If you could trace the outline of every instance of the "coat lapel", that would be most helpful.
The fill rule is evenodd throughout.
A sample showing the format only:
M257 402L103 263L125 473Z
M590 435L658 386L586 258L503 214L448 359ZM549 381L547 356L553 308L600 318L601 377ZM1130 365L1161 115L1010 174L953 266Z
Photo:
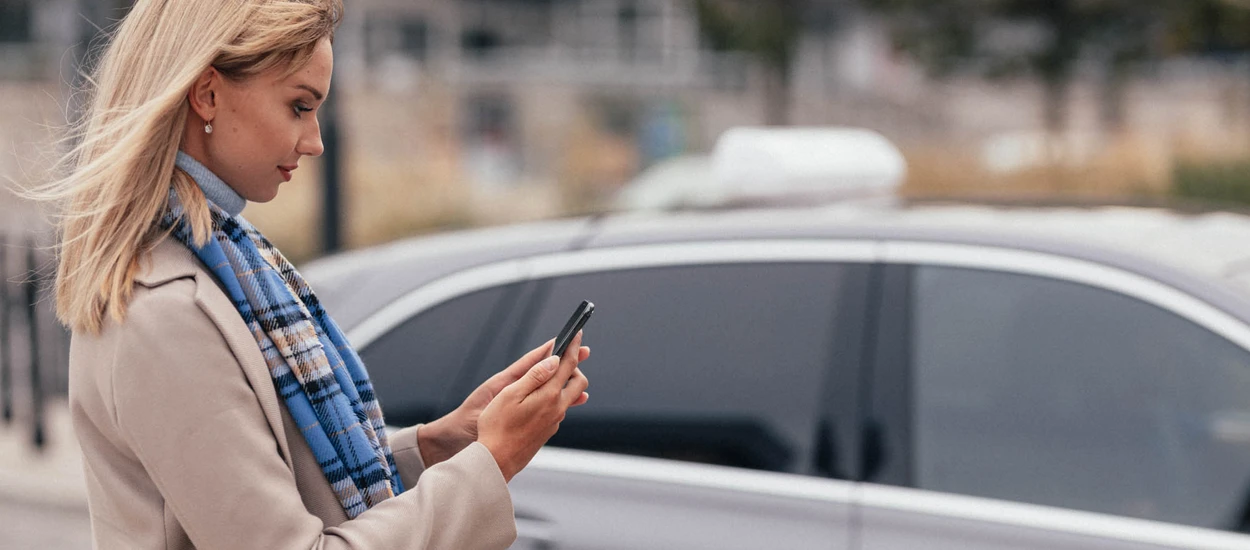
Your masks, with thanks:
M192 277L196 283L195 300L217 327L237 360L257 397L267 421L277 440L280 451L288 467L295 471L281 413L277 393L264 358L254 337L214 277L187 248L173 239L166 238L150 253L150 264L142 265L135 282L151 287L177 278Z

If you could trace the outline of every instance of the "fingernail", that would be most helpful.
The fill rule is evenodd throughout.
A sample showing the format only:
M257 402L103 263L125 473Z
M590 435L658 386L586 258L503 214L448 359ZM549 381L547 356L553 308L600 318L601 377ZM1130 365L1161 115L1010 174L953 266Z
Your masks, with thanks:
M543 361L543 368L549 371L554 371L558 366L560 357L556 356L551 356Z

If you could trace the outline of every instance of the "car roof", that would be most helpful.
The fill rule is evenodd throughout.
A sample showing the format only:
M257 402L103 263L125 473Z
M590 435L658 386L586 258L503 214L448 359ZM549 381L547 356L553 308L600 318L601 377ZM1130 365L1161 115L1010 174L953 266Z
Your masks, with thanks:
M1194 294L1242 318L1250 319L1250 216L1229 212L1188 213L1164 208L1114 205L1042 206L909 202L880 198L817 206L673 212L628 213L472 230L402 240L395 243L328 257L308 264L302 270L341 323L348 328L387 303L432 280L474 266L528 256L585 248L603 248L659 243L788 238L890 240L955 243L1028 250L1094 261L1139 273Z
M1131 206L1025 206L945 203L903 203L867 200L810 208L776 208L726 211L711 215L700 213L641 214L617 216L603 222L587 246L617 246L657 241L788 237L912 239L1015 247L1043 247L1049 252L1088 252L1091 247L1103 252L1122 252L1189 271L1203 277L1235 281L1243 285L1250 269L1250 216L1228 212L1186 213L1168 209Z

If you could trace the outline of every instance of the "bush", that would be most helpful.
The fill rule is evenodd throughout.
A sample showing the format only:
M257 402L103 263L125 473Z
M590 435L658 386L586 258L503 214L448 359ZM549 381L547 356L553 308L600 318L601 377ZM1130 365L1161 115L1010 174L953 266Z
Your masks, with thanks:
M1178 162L1173 170L1172 194L1177 197L1210 201L1250 205L1250 159L1232 161L1206 162L1182 161Z

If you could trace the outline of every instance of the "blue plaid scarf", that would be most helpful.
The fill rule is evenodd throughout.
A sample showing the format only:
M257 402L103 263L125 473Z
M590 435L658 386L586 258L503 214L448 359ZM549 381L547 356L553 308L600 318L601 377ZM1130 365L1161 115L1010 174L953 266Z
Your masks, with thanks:
M354 518L369 508L404 491L386 436L382 414L364 366L335 322L327 314L297 271L265 237L241 216L231 216L210 201L212 236L203 247L195 248L178 194L170 187L168 210L159 224L193 251L218 279L256 339L269 368L272 379L349 518Z

